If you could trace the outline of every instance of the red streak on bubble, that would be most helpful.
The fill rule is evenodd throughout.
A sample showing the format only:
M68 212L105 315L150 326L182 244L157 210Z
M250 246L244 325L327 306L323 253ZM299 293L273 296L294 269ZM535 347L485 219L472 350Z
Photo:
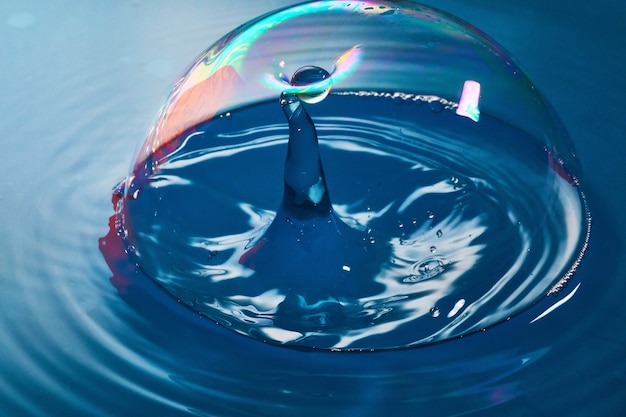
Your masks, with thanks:
M561 177L569 183L575 185L576 181L565 169L561 161L557 160L551 153L548 153L548 161L549 167Z
M114 215L109 218L109 230L106 236L99 239L99 248L107 264L113 275L109 279L120 295L126 294L132 281L129 277L135 273L135 265L129 261L124 240L117 234L117 215ZM117 205L118 199L113 204ZM117 199L115 193L113 199Z
M256 266L254 262L254 255L267 243L267 239L264 238L256 244L242 255L239 260L239 264L240 264L254 270Z
M162 160L179 146L182 135L199 124L211 119L222 110L222 104L229 102L233 95L242 88L243 82L236 70L231 66L225 66L220 68L204 80L194 85L180 94L175 89L162 110L155 125L142 147L134 169L136 171L145 167L146 161L150 160L152 166ZM214 99L208 101L207 96Z

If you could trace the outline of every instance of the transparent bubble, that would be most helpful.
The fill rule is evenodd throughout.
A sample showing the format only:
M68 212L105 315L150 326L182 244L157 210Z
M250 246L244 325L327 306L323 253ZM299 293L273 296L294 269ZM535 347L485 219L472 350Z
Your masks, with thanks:
M270 343L338 350L383 349L409 347L464 335L504 321L566 285L580 263L589 239L590 217L580 185L580 169L565 131L549 104L506 52L486 35L451 15L409 2L317 1L289 7L258 18L232 31L200 55L177 81L131 168L118 216L119 233L126 239L129 253L149 276L183 304L233 331Z

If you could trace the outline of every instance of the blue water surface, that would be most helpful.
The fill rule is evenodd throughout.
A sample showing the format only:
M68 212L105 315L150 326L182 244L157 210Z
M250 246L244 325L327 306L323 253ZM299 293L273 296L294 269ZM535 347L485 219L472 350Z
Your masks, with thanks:
M567 288L560 294L487 331L442 343L397 352L339 353L294 350L272 346L232 333L184 309L137 270L124 256L103 258L102 253L120 250L110 233L111 189L126 173L133 154L176 76L195 55L237 25L291 1L152 1L100 2L11 0L0 3L0 144L5 156L0 167L0 200L2 204L0 270L0 416L56 416L79 415L118 416L273 416L318 415L371 416L389 415L426 416L482 415L491 416L614 416L626 413L626 304L626 265L623 249L625 197L619 172L626 158L624 105L626 62L626 5L611 1L553 3L530 0L514 4L491 0L444 0L423 2L448 11L478 26L509 50L555 107L572 136L585 174L583 184L591 205L594 227L588 255ZM571 296L568 301L542 319L530 323L550 306Z

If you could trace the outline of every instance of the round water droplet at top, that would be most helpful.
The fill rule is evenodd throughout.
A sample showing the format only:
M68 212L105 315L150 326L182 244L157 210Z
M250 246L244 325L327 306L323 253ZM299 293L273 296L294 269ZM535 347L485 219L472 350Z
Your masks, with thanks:
M305 103L312 104L318 103L324 99L330 92L330 85L324 82L329 79L330 75L325 69L313 66L307 66L297 70L293 75L290 82L292 86L302 88L302 91L297 93L298 98Z
M244 24L205 50L176 83L129 172L119 212L119 231L142 270L184 305L238 333L270 343L338 350L385 349L408 347L457 337L503 321L564 286L580 262L588 242L590 218L580 184L580 168L562 124L531 81L497 43L459 19L414 3L342 1L315 1L282 9Z

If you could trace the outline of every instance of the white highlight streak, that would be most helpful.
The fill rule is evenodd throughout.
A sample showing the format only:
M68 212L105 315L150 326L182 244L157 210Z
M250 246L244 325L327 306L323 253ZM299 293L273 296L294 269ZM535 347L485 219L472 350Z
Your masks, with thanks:
M582 283L578 283L578 285L566 296L547 309L542 313L532 320L529 324L531 324L544 317L565 303L571 299L577 291L581 284Z

